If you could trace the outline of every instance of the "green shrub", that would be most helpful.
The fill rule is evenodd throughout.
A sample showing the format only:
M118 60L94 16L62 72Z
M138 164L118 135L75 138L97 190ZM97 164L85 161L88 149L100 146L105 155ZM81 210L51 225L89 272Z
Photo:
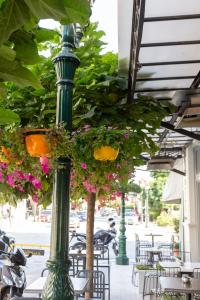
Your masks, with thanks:
M180 220L178 218L174 218L173 220L174 230L176 233L179 233Z
M161 215L157 217L156 221L157 225L162 226L167 226L171 225L169 226L173 225L173 217L172 219L169 215L165 215L161 214Z

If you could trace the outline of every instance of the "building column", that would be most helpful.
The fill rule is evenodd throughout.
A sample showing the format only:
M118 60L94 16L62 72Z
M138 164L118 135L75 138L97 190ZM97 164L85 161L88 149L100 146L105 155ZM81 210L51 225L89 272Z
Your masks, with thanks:
M200 262L200 145L194 144L186 148L185 164L186 168L185 189L183 203L183 224L182 233L183 251L191 253L191 261ZM188 260L188 256L186 253L186 260Z

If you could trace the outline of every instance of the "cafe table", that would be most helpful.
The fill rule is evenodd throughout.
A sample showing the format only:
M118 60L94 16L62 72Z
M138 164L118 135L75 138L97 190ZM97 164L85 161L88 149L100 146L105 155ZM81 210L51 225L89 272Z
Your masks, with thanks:
M182 265L179 261L171 262L164 261L162 262L161 260L160 265L161 267L166 268L180 268L181 273L184 274L191 274L193 273L193 269L196 268L200 268L200 262L184 262Z
M46 281L47 279L47 277L40 277L28 286L26 288L24 291L24 293L37 294L42 294L43 289ZM88 282L88 278L84 278L70 277L72 282L72 284L74 288L74 293L76 294L80 294L85 292L86 286Z
M155 234L151 233L149 234L145 234L145 236L150 236L152 239L152 247L154 247L154 237L158 236L156 237L160 236L164 236L161 234Z
M189 300L193 299L192 298L192 294L200 294L200 279L197 279L191 278L191 282L190 284L186 283L183 283L182 279L177 277L160 277L159 279L162 292L165 293L182 293L186 295L186 299Z

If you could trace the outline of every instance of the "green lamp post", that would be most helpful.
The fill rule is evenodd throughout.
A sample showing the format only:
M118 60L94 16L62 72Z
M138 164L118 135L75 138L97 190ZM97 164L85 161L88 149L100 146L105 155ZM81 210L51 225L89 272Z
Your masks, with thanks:
M51 237L50 256L47 265L49 272L42 296L43 300L74 300L74 290L69 275L69 270L70 262L68 258L68 249L69 243L68 239L69 225L69 212L70 208L69 199L70 169L70 159L62 157L59 160L59 167L55 172L54 179L53 198L52 221ZM73 24L63 26L62 35L62 51L57 55L53 61L55 65L57 77L57 105L56 124L65 122L66 126L66 130L72 131L72 102L73 80L75 71L79 64L79 59L73 54L72 50L75 46L76 40L75 29Z
M126 254L126 238L125 233L126 229L125 224L125 192L122 192L121 203L121 214L120 227L119 244L119 254L116 259L116 264L119 265L128 265L129 263L129 259Z

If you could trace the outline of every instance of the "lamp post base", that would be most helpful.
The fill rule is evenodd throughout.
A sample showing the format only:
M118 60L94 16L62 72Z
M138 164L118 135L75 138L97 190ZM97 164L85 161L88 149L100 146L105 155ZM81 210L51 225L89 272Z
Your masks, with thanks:
M42 295L42 299L45 300L74 300L74 291L72 283L68 273L68 270L70 263L69 261L49 260L47 263L47 265L49 272L44 288Z
M121 255L123 256L118 256L116 259L116 264L119 265L129 265L129 258L125 255Z

